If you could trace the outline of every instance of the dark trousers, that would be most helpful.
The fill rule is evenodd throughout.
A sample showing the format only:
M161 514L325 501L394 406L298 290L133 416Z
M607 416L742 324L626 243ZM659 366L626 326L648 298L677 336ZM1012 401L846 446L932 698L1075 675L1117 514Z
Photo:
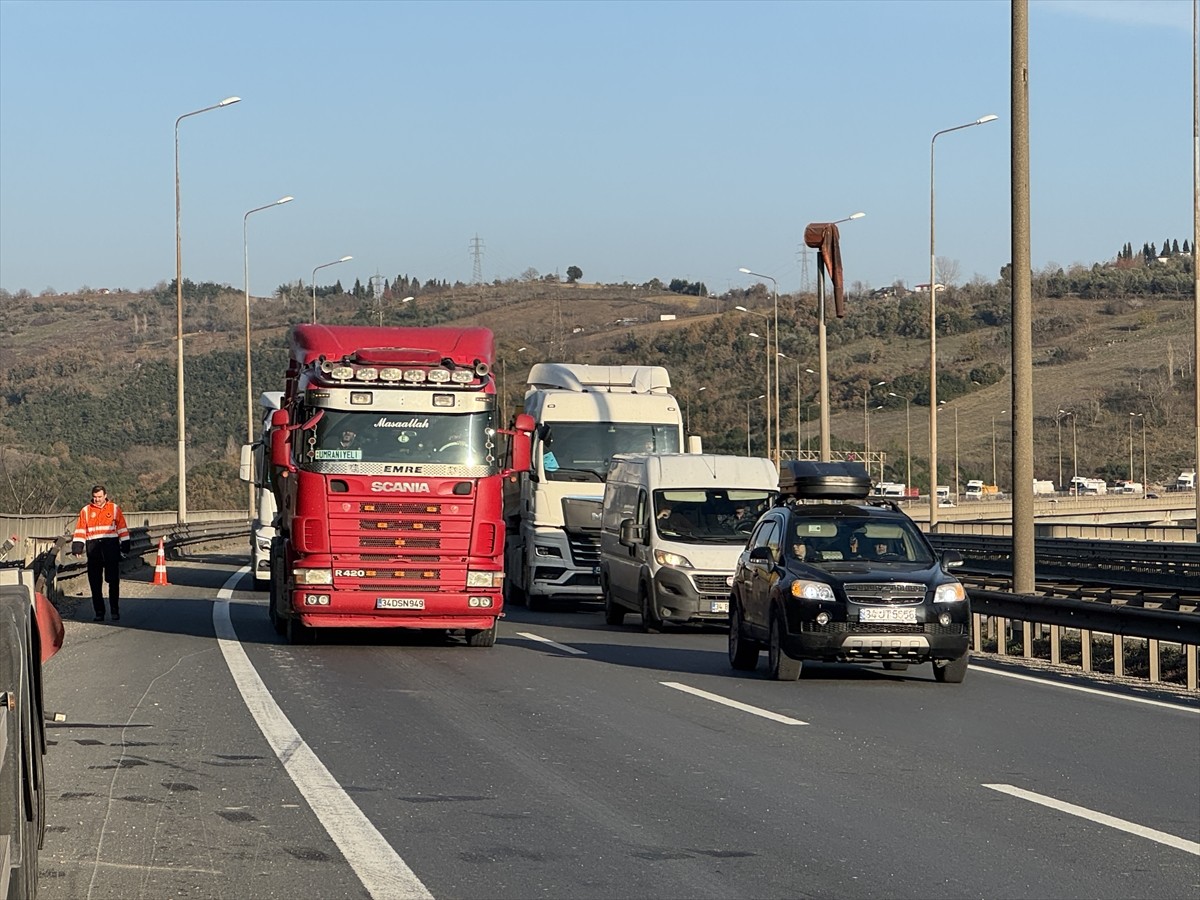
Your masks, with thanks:
M107 581L109 588L109 607L112 614L117 614L119 609L120 548L118 539L114 538L87 541L86 555L87 559L87 571L95 615L104 616L105 608L102 590L102 580Z

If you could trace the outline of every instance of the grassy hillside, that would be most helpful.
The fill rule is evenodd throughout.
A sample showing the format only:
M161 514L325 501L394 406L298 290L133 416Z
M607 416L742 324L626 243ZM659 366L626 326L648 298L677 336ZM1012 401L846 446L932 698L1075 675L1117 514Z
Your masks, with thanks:
M173 285L127 294L8 297L0 337L0 508L6 512L64 511L79 507L93 481L103 481L130 508L173 509L176 502L175 300ZM528 366L539 361L666 365L695 431L711 451L745 453L748 409L753 451L763 453L764 353L762 316L775 313L769 293L760 285L719 299L683 296L644 286L569 285L537 282L427 289L405 304L342 295L318 298L321 322L486 325L497 335L498 371L509 415L519 405ZM1191 353L1191 297L1169 296L1093 299L1035 296L1035 472L1057 482L1061 432L1065 476L1072 473L1071 422L1057 411L1073 411L1080 474L1127 477L1130 427L1133 423L1136 477L1141 478L1143 420L1151 481L1171 480L1191 456L1194 361ZM863 392L867 389L872 449L887 452L887 478L907 481L906 440L911 440L913 482L928 483L928 298L912 294L876 300L851 298L845 320L829 319L832 432L835 448L862 449L864 427ZM1009 406L1008 290L999 284L968 286L939 295L939 372L941 481L953 484L957 410L959 477L991 480L993 420L999 481L1008 488ZM237 290L185 285L186 398L190 508L237 508L245 503L245 488L236 481L237 448L245 440L244 297ZM816 447L816 377L802 370L817 367L814 297L786 295L779 302L784 447L796 448L796 401L800 400L800 442ZM288 326L309 317L309 301L252 300L254 392L279 388ZM904 401L908 396L911 428L906 430Z

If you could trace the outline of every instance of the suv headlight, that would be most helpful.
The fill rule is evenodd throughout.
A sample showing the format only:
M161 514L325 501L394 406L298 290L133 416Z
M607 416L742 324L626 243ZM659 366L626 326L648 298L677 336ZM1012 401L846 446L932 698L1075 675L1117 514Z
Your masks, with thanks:
M934 603L947 603L960 602L966 600L966 593L961 583L955 582L945 584L938 586L935 592L934 599Z
M834 602L835 596L832 587L826 583L802 580L797 580L792 582L790 590L793 597L810 600Z
M332 585L332 569L299 568L294 570L294 575L295 583L299 585Z
M654 550L654 556L655 560L659 565L680 568L694 568L687 558L678 554L661 550Z

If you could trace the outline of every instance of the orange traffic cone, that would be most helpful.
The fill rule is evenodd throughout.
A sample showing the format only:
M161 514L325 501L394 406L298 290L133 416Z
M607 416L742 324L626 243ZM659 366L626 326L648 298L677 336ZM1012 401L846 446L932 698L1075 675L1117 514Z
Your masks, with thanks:
M164 545L163 539L160 536L154 575L152 582L153 585L169 585L166 572Z

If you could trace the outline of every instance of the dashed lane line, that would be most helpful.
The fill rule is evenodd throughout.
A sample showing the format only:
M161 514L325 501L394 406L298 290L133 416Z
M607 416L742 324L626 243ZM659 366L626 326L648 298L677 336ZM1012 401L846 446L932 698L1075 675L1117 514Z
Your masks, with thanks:
M537 642L545 644L563 652L573 655L587 655L585 651L559 643L549 639L533 633L519 632L518 636Z
M768 710L753 706L716 694L675 682L659 682L664 686L748 713L787 725L807 725L807 722L779 714Z

